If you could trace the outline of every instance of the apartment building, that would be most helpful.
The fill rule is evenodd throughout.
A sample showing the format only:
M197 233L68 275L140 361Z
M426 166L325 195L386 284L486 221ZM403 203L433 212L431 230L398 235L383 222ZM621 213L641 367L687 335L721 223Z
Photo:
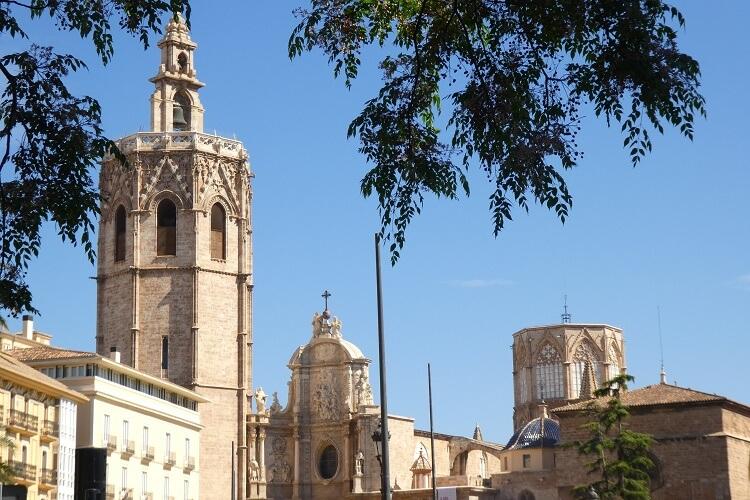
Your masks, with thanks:
M205 398L188 389L165 380L145 374L119 362L119 353L115 352L108 358L89 352L60 349L45 346L9 351L12 355L43 374L88 397L89 401L78 408L77 448L103 448L107 449L106 486L105 499L135 499L194 500L199 498L199 442L201 428L198 405L207 402Z
M88 403L87 397L27 366L13 357L0 351L0 424L14 445L1 450L3 462L9 463L14 475L2 498L14 498L16 492L20 493L25 490L27 500L73 500L75 460L77 405Z

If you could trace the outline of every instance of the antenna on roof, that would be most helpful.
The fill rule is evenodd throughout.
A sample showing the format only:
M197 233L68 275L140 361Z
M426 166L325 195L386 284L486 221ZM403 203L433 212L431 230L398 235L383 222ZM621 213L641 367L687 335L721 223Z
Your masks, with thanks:
M660 384L667 384L666 373L664 367L664 360L663 341L661 325L660 307L657 305L657 314L658 328L660 351Z
M563 323L570 323L571 321L571 315L568 311L567 300L567 294L565 294L564 297L564 311L561 315L562 324Z

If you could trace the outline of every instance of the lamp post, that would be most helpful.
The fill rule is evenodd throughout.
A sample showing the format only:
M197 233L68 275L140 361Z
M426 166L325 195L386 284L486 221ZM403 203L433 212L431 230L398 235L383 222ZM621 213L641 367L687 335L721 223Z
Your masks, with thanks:
M382 420L379 418L377 426L371 437L375 445L376 451L376 458L380 466L381 486L381 493L386 493L384 470L381 452L381 445L383 448L387 448L387 442L383 444ZM387 440L389 441L391 436L389 431L387 435Z

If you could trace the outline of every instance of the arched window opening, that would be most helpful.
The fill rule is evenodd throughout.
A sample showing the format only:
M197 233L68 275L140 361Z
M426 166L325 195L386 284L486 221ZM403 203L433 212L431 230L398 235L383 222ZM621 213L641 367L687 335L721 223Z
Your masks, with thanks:
M177 61L178 65L178 69L180 73L186 73L187 71L188 64L188 60L187 56L185 52L181 52L178 56Z
M558 351L548 343L540 350L536 360L536 389L537 399L545 399L554 400L563 398L563 367L561 357Z
M191 130L191 103L189 98L184 91L180 91L174 96L173 113L173 130L178 131L186 131Z
M124 208L121 204L116 210L115 219L115 261L123 261L125 258L125 246L126 224L126 213Z
M164 199L159 204L157 210L157 255L176 255L176 206L170 199Z
M527 490L523 490L519 495L518 499L521 500L535 500L535 496L531 491Z
M226 260L226 214L224 209L220 203L215 203L211 210L211 220L210 253L212 259Z
M322 452L319 459L319 473L322 478L327 480L332 478L336 475L338 468L338 452L333 445L328 445Z

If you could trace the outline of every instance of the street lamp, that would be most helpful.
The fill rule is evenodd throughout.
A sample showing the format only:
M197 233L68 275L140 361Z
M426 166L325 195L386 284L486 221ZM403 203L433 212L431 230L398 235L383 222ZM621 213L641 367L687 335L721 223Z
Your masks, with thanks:
M383 467L381 452L382 448L380 446L387 446L387 443L383 445L382 420L378 418L378 423L376 428L372 434L371 437L375 445L376 451L376 457L381 469L381 491L385 491ZM387 435L387 440L390 440L390 431Z

